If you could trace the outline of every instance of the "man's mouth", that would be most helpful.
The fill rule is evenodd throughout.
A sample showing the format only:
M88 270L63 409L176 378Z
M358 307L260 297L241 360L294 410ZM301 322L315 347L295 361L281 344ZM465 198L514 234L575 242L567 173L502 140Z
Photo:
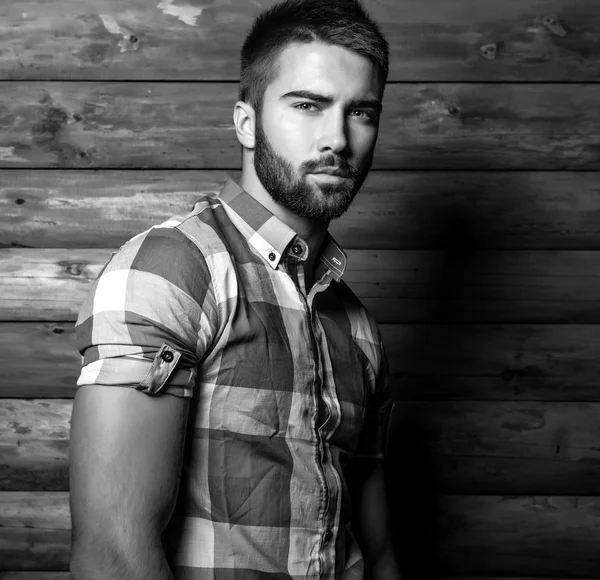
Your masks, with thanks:
M312 173L317 174L323 174L345 178L350 178L351 176L350 174L338 168L326 167L325 168L319 169L312 172Z

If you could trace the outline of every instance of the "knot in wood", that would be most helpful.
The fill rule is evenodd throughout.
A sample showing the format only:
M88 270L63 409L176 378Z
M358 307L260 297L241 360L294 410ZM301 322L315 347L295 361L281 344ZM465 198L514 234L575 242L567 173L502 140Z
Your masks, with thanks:
M65 263L65 269L68 274L74 276L80 276L82 273L82 269L84 265L83 263L73 262L71 263Z
M515 377L515 373L507 370L508 371L504 371L501 376L502 380L507 381L507 382L512 381Z
M487 44L480 47L481 55L485 58L489 60L495 60L498 46L494 43L490 43L492 44Z
M566 31L556 15L548 15L543 18L542 22L551 32L557 36L563 37L566 35Z

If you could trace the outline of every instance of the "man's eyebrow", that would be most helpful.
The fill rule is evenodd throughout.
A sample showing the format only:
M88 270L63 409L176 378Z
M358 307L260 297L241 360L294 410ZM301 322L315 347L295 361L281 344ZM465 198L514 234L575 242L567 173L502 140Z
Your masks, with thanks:
M279 98L281 99L290 98L302 98L321 103L330 103L333 101L333 97L329 95L325 95L305 90L297 90L286 93ZM351 100L348 104L348 108L371 108L381 112L382 110L382 103L376 99L357 99L355 100Z
M291 98L291 97L298 98L303 98L315 101L316 102L321 102L325 103L333 101L333 97L328 95L324 95L305 90L295 90L287 93L281 96L280 99Z
M375 109L379 112L381 112L383 108L382 104L379 100L375 99L361 99L357 100L352 100L348 105L349 108L371 108Z

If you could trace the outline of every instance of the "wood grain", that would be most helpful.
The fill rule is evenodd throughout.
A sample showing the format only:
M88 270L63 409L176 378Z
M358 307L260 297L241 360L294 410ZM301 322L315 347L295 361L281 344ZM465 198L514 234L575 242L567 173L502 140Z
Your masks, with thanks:
M75 386L81 363L75 342L74 323L58 323L38 322L36 323L8 323L0 324L0 347L3 353L3 364L0 370L0 397L30 398L35 397L73 397L75 393Z
M179 213L189 211L202 192L218 192L228 176L239 179L239 172L212 171L132 170L39 170L15 170L0 170L0 246L58 247L81 248L117 248L134 235Z
M600 403L500 401L404 401L395 403L390 434L387 467L393 485L399 489L414 490L425 486L439 493L474 493L507 494L534 493L573 495L597 495L600 491L600 451L597 445L600 428L596 419ZM72 399L0 400L0 449L4 458L0 467L0 489L4 491L66 491L68 487L69 424L72 405Z
M502 496L465 496L445 495L435 497L435 513L438 525L431 553L439 570L448 573L505 574L510 575L535 573L565 575L569 573L590 578L599 562L596 547L598 540L599 497L563 497L538 495L518 497ZM46 523L42 518L39 523L32 521L32 528L0 527L0 569L15 564L25 570L43 569L43 565L58 570L66 570L68 565L69 543L69 531L64 529L45 529ZM55 510L61 512L64 520L68 518L67 494L57 499ZM400 533L407 531L407 522L397 524ZM24 578L18 576L9 580L43 580L38 577ZM423 569L430 563L423 563Z
M126 7L116 0L100 0L91 4L72 0L57 0L50 5L42 0L19 0L0 6L0 70L2 79L72 79L123 80L184 79L237 80L239 76L239 51L253 19L260 10L273 4L274 0L262 0L260 4L241 0L212 0L201 5L180 3L163 2L150 5L142 0L130 0ZM509 0L499 3L488 0L430 0L426 3L415 0L365 0L365 5L380 24L391 45L391 81L447 81L464 80L543 81L596 80L600 75L599 48L600 13L594 0ZM494 59L490 52L482 53L482 46L497 45ZM559 21L554 28L545 24L545 18L553 16Z
M13 527L0 527L0 570L23 571L35 570L48 571L67 571L69 567L71 532L67 530L41 529Z
M14 491L12 492L0 492L0 527L12 527L71 530L71 525L69 507L69 492L48 492Z
M70 419L72 404L71 400L37 400L0 399L0 455L2 459L0 466L0 490L50 490L63 491L68 489L68 480Z
M573 401L600 401L598 378L600 374L600 325L528 324L406 324L381 326L390 362L392 392L395 399L404 400ZM4 358L0 373L0 397L29 398L58 398L73 397L81 362L76 347L73 323L14 322L0 324L0 348Z
M441 503L438 515L439 554L438 567L448 572L484 574L522 574L595 576L600 568L600 557L594 546L598 540L598 526L600 515L600 503L596 497L534 497L454 496Z
M527 322L600 324L600 275L597 271L600 255L598 251L482 251L467 250L450 252L409 250L348 250L348 268L344 279L380 323L423 322ZM0 319L7 321L74 321L81 306L101 268L111 256L111 249L45 249L0 249Z
M232 108L236 98L236 85L228 83L29 82L5 84L0 95L0 167L25 168L147 168L239 169L241 163L240 148L232 127ZM459 169L596 170L600 168L600 88L598 84L408 84L389 85L385 95L381 129L373 167L387 169Z
M112 256L109 250L80 250L58 251L50 249L40 250L6 249L1 251L0 282L0 302L6 305L1 309L0 317L4 319L12 318L10 311L23 320L74 321L80 305L103 265ZM58 254L61 256L58 260L47 259Z
M576 574L587 578L598 574L597 554L592 546L597 532L598 500L594 497L510 496L436 496L425 492L393 496L397 504L395 511L396 546L402 569L407 578L442 578L467 575L473 580L483 580L489 576L491 580L501 580L498 576L557 576ZM586 511L592 515L581 528L572 522L581 518Z
M600 257L598 252L526 251L480 251L466 249L454 252L373 250L353 250L348 252L349 265L345 280L380 323L427 322L493 322L596 323L600 321L600 277L596 272Z
M598 403L487 401L416 401L395 403L389 436L388 471L398 487L415 490L424 486L437 492L456 493L518 494L539 493L561 493L594 494L600 486L594 483L600 473L600 450L597 445L598 429L593 418Z
M332 223L330 230L343 247L366 249L600 249L600 172L439 171L373 171L346 215ZM110 170L43 170L0 169L0 247L117 248L134 235L176 214L188 211L202 191L217 191L227 176L238 179L238 171Z

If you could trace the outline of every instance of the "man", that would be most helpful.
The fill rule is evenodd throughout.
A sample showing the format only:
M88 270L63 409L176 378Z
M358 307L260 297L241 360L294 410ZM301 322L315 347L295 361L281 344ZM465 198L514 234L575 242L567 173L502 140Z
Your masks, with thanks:
M243 45L240 99L234 110L235 133L243 148L241 183L227 182L219 196L203 196L189 214L172 219L132 238L105 265L81 310L76 328L79 350L85 357L73 410L71 458L72 569L75 579L263 579L306 578L394 580L400 578L392 552L381 466L386 418L390 408L384 352L376 325L342 280L347 256L327 233L328 222L346 210L369 172L377 136L381 103L388 70L388 47L379 30L355 0L287 0L260 15Z

